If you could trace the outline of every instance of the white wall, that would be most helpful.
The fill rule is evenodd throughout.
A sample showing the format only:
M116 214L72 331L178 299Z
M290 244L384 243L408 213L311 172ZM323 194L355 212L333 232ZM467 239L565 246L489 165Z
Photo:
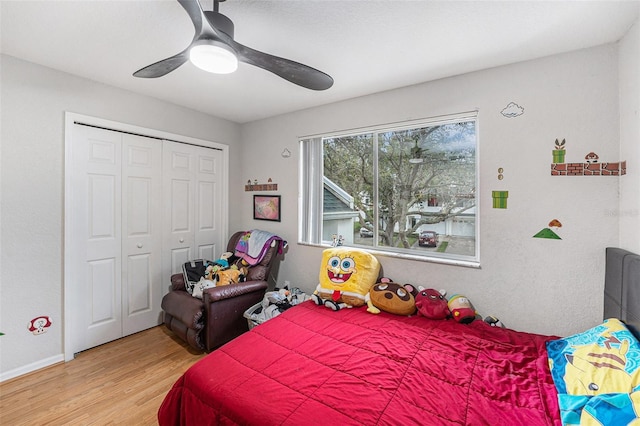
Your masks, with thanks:
M0 377L10 376L60 360L63 352L63 253L64 165L64 112L69 111L168 132L228 144L232 170L240 165L240 130L237 124L145 97L5 56L1 56L1 192L1 272L0 329L5 335L0 337ZM51 316L53 323L48 332L35 337L26 329L30 320L41 315ZM232 205L236 195L230 194Z
M618 177L550 177L551 152L556 138L567 138L567 162L581 162L589 151L595 151L603 161L619 161L618 63L617 44L599 47L450 78L293 113L244 125L242 129L243 149L261 162L251 164L259 181L270 177L278 183L283 205L282 222L277 224L252 221L250 192L242 200L246 228L260 227L279 234L291 243L277 277L311 292L316 284L322 248L297 245L298 152L297 141L300 136L479 109L480 137L480 219L481 269L476 269L380 257L385 275L399 282L408 282L467 295L482 315L496 314L509 327L525 331L561 335L582 331L602 320L604 261L604 248L618 245L618 217L610 212L618 208ZM531 238L553 219L558 219L564 225L558 232L562 240ZM491 190L509 190L508 209L492 209ZM525 108L523 116L507 119L499 113L511 101ZM286 147L294 154L289 158L281 158L280 153ZM497 180L499 167L504 168L504 181Z
M640 21L637 21L620 44L619 61L620 128L621 157L627 160L628 165L627 176L620 180L620 207L617 212L620 222L620 247L627 249L636 253L640 253L640 132Z

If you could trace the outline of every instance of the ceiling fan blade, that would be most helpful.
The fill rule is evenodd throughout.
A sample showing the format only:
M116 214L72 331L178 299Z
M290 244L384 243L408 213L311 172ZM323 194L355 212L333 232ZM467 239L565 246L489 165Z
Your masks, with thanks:
M133 76L143 78L155 78L163 76L183 65L189 58L188 52L190 48L188 48L183 51L175 55L147 66L133 73Z
M193 23L195 31L194 41L198 39L209 39L218 37L220 33L210 22L207 18L198 0L177 0L185 10Z
M303 64L287 59L275 56L249 48L229 38L225 41L237 52L238 60L271 72L286 80L303 87L314 90L325 90L331 87L334 82L333 78L323 72Z
M143 78L154 78L161 77L173 71L185 63L189 58L189 50L196 41L203 39L216 39L218 32L210 23L207 19L198 1L196 0L177 0L189 16L194 26L195 32L194 38L188 47L183 51L171 57L167 58L145 67L135 72L132 76Z
M177 0L180 4L185 10L193 23L195 28L196 34L199 33L201 28L202 28L203 16L202 8L197 0Z

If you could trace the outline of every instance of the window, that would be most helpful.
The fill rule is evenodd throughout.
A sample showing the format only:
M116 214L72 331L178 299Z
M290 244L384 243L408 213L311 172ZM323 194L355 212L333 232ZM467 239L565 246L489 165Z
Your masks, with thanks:
M301 243L327 245L338 239L345 245L368 248L383 253L403 257L424 259L478 267L477 150L477 113L473 112L457 115L306 138L301 140L299 231ZM430 238L428 243L419 237L426 231L435 233L435 243Z

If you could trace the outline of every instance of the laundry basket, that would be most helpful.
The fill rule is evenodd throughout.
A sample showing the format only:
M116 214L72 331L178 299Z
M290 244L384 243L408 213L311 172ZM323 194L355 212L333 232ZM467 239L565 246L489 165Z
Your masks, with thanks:
M262 302L259 302L248 309L244 312L243 316L247 319L248 323L249 330L258 325L266 321L264 317L259 315L263 309Z

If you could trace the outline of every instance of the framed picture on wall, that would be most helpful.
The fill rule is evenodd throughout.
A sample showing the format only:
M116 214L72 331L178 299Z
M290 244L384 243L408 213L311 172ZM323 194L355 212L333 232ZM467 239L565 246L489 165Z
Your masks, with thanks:
M281 195L253 195L253 219L260 220L274 221L281 222Z

